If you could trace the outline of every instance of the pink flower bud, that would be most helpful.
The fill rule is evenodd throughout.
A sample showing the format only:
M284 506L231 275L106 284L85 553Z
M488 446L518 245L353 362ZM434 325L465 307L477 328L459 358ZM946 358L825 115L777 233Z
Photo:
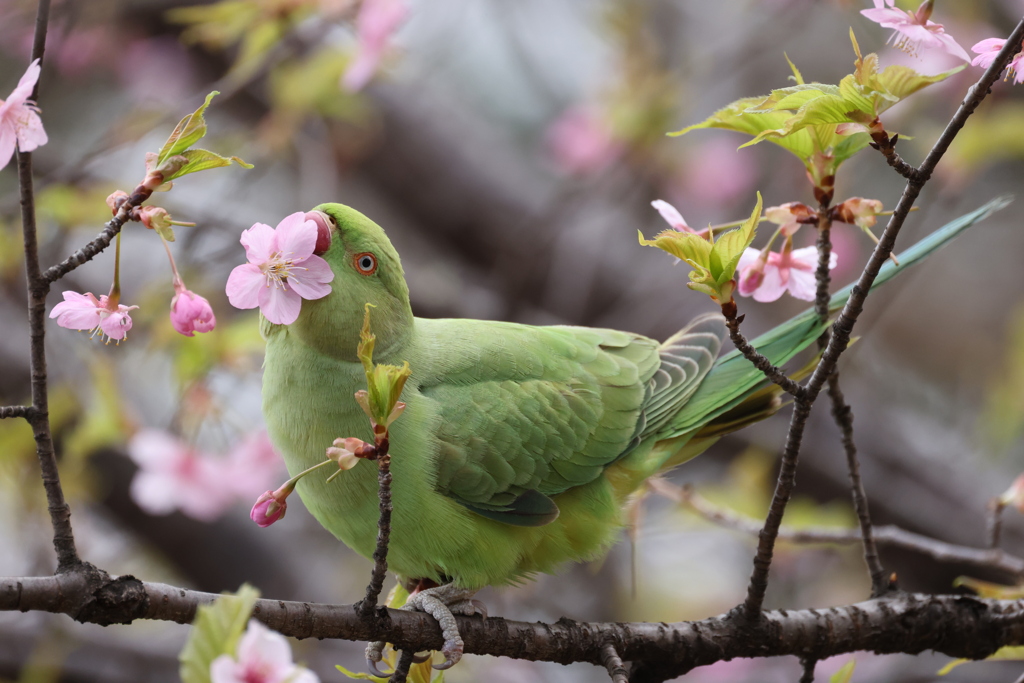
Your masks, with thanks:
M177 292L172 300L170 311L170 320L175 330L184 336L193 337L195 332L205 333L214 329L216 321L212 308L207 299L183 287L176 288Z
M332 239L331 227L334 222L324 212L318 211L310 211L305 214L305 220L314 222L317 227L317 238L313 254L321 257L330 247Z
M280 501L275 497L276 492L272 491L267 491L259 497L253 507L250 514L251 519L260 527L265 527L269 526L285 516L287 504L283 497Z

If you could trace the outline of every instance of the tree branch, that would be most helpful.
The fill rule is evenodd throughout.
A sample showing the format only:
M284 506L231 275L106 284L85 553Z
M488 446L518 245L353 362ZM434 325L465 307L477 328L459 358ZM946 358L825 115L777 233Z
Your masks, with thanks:
M390 472L390 456L388 452L388 441L386 435L383 442L377 446L378 450L377 458L379 493L379 513L377 543L373 556L374 566L364 599L359 604L359 613L362 618L369 619L373 617L377 607L377 602L387 575L387 557L390 532L390 524L392 511L391 490L392 476Z
M32 155L18 149L17 160L28 295L27 305L30 329L30 360L32 399L32 408L26 416L32 427L53 533L53 542L58 558L58 571L65 571L80 563L70 521L70 509L64 498L59 476L48 416L48 389L45 347L46 301L50 285L40 271L33 188ZM37 13L32 59L43 59L50 4L49 0L40 0ZM33 95L37 97L38 80Z
M722 312L726 319L726 323L730 337L734 345L740 352L744 356L770 380L795 397L803 396L804 389L799 383L792 380L788 377L783 369L771 363L769 359L757 351L740 332L739 328L745 316L737 316L738 311L735 302L730 302L721 306Z
M457 618L467 652L562 663L583 662L604 666L606 648L610 643L623 660L635 662L631 681L665 680L701 666L736 657L795 656L805 659L820 659L857 650L917 654L928 649L957 658L982 659L1004 645L1024 645L1024 605L1019 601L1003 601L959 595L935 596L894 592L884 597L851 605L820 610L769 611L754 623L741 622L728 614L693 622L663 623L581 623L564 618L553 624L517 622L496 618ZM112 579L93 570L70 572L52 577L0 579L0 610L43 611L68 614L78 621L103 624L128 623L136 619L153 619L190 624L199 605L210 603L219 596L161 584L145 583L129 576ZM253 616L281 634L298 638L335 638L360 641L385 640L404 650L441 649L442 637L435 620L424 613L389 609L389 627L361 619L355 605L327 605L264 599L257 601Z
M0 419L9 418L23 418L30 421L33 417L34 411L32 406L19 406L4 406L0 407Z
M625 667L615 648L611 643L607 643L602 648L602 663L611 678L612 683L627 683L628 672Z

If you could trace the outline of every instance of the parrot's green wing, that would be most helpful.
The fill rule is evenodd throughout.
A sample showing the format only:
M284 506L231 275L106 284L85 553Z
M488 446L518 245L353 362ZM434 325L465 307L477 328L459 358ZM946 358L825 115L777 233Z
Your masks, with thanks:
M438 463L436 489L485 517L520 526L544 525L557 517L558 509L550 497L597 479L606 467L633 449L653 429L660 428L694 392L717 355L725 331L721 316L701 316L662 346L647 337L613 330L569 327L535 327L479 321L445 321L445 340L458 363L418 383L422 395L433 400L439 417L435 433Z
M691 399L667 425L657 438L672 438L685 434L725 413L743 401L752 390L765 383L764 375L737 351L733 350L720 358ZM887 261L873 283L872 289L886 282L950 241L971 226L1005 207L1012 201L1012 197L1002 195L972 212L958 218L932 233L898 256L899 265ZM825 329L811 308L755 339L752 344L774 364L780 366L788 361L797 353L812 344ZM850 285L834 293L830 303L830 313L836 313L847 303L854 286Z

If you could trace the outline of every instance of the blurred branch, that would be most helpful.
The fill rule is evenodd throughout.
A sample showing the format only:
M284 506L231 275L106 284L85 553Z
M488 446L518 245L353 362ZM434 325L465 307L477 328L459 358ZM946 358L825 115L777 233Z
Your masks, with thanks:
M874 527L874 537L878 545L897 547L919 553L941 562L958 563L982 569L995 569L1019 576L1024 575L1024 559L1006 553L998 549L979 549L947 543L891 525ZM705 519L721 526L755 536L760 532L760 524L755 520L715 505L695 492L690 485L678 487L660 478L650 481L651 488L656 492L687 507ZM862 538L858 530L847 529L809 528L797 530L790 529L780 530L779 537L790 542L804 544L826 543L841 544L852 544L860 542Z
M588 662L604 667L608 644L625 660L634 662L629 679L634 683L661 681L680 675L696 667L738 657L793 656L815 660L864 649L880 653L918 653L928 649L954 657L973 659L985 658L1001 646L1024 644L1024 605L1019 601L981 599L968 596L891 593L885 597L825 610L768 611L756 623L736 619L734 615L723 615L695 622L659 623L584 623L563 619L551 624L459 617L458 624L468 652L559 663ZM156 583L144 583L130 576L111 578L92 568L85 567L51 577L8 578L0 580L0 610L43 611L67 614L79 621L106 625L144 619L191 623L199 606L210 603L219 596ZM362 619L355 605L328 605L263 599L256 602L253 616L281 634L298 638L335 638L349 640L385 640L404 650L442 649L443 640L435 619L424 613L389 609L390 625L386 628Z

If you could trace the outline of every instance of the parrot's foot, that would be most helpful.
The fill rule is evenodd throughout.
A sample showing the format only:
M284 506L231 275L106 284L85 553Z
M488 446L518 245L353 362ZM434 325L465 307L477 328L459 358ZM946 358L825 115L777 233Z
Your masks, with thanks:
M459 632L454 615L472 616L478 614L487 617L487 610L482 602L471 598L478 590L459 588L450 583L413 593L401 609L426 612L436 619L441 628L444 642L441 652L445 657L445 661L433 668L441 670L450 668L460 661L464 651L464 644ZM382 660L382 653L385 643L379 641L369 643L366 649L367 664L371 671L381 676L375 665Z

